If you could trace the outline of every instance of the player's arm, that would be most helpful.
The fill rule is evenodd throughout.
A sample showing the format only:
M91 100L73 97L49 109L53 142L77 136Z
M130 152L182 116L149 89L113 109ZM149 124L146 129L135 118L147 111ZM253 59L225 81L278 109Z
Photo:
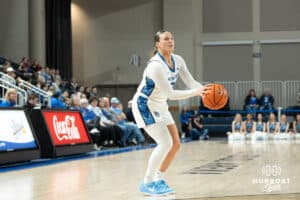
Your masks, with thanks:
M289 123L287 123L286 129L285 133L286 132L287 134L290 126Z
M148 68L149 70L147 74L154 82L161 92L171 100L177 100L184 99L195 96L199 96L203 94L205 92L206 88L204 87L185 90L174 90L167 79L167 76L164 71L160 64L158 64L155 62L149 64Z
M188 88L198 88L202 86L202 84L201 84L195 80L189 71L185 62L183 58L179 57L180 61L181 59L182 65L182 66L179 72L179 75L182 80Z
M252 133L256 132L256 122L253 122Z

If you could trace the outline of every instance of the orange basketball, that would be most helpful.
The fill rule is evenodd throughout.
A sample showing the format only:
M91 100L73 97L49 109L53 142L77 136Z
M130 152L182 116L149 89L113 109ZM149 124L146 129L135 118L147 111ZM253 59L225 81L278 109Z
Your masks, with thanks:
M202 97L202 101L205 107L210 109L213 110L218 110L224 107L226 104L228 100L228 94L226 89L223 85L215 83L216 84L212 84L211 88L212 89L207 91L207 94L204 94Z

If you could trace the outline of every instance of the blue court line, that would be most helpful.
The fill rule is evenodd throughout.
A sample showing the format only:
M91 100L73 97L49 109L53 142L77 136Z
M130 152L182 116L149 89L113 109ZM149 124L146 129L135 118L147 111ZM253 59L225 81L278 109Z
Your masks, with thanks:
M38 159L27 162L19 163L10 165L2 166L0 168L0 173L8 172L12 171L28 169L38 167L46 166L64 162L73 161L92 158L106 156L123 153L148 149L153 148L157 145L155 144L147 144L149 145L141 146L133 146L121 148L110 149L95 151L90 152L82 154L56 158L50 159ZM188 138L180 140L182 143L186 143L192 141Z

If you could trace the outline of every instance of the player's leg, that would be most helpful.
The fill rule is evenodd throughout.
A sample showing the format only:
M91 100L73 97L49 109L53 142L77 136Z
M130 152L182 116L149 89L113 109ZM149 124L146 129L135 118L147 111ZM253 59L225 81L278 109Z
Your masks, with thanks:
M180 140L178 130L175 124L169 124L171 125L167 125L168 131L171 137L173 142L172 141L172 146L170 150L165 158L162 163L159 170L162 174L163 173L167 170L175 156L180 147Z
M168 134L169 130L168 129L164 123L156 123L145 127L146 132L154 139L157 144L157 146L153 151L149 159L148 165L144 179L144 180L140 187L140 191L144 193L152 195L156 195L169 193L172 191L164 185L162 185L155 181L154 178L160 167L166 156L172 147L172 138L170 134Z

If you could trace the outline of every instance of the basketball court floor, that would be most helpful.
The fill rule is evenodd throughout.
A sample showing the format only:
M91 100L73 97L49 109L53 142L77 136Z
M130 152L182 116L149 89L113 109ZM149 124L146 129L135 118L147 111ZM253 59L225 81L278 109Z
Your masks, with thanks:
M58 199L67 200L102 200L118 199L141 200L168 199L206 199L219 200L240 199L244 200L249 199L300 199L300 141L272 141L251 143L251 141L229 143L225 141L197 141L184 143L174 162L166 175L166 179L170 186L175 190L176 194L163 197L149 197L138 193L138 186L144 174L148 158L152 150L151 148L147 149L111 155L90 157L40 166L8 171L0 173L0 199L7 200L54 200Z

